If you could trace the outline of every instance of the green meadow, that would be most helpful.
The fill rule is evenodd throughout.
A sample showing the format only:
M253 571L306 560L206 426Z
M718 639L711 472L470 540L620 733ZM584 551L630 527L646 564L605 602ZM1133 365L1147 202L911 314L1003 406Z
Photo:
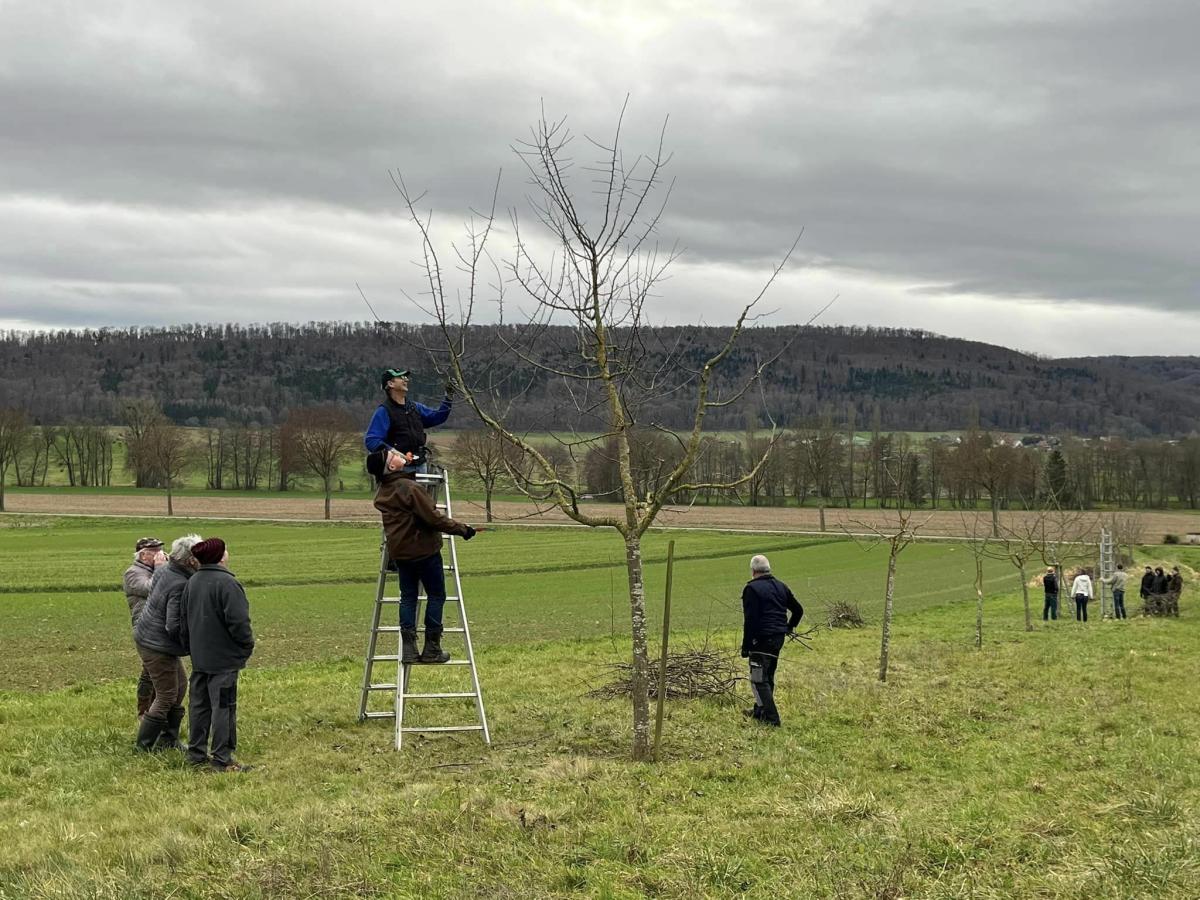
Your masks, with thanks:
M629 651L622 545L615 534L563 528L498 528L457 546L494 746L470 736L411 738L402 753L392 752L388 722L356 722L358 691L378 564L378 530L367 525L56 518L0 516L0 898L321 897L1200 897L1200 766L1196 758L1200 633L1187 584L1181 619L1023 625L1018 578L1000 562L987 564L984 647L974 650L973 562L964 546L944 542L913 545L900 559L890 679L882 685L876 677L885 552L842 540L707 532L653 532L645 544L652 629L659 630L668 540L676 540L671 637L676 648L706 644L727 653L738 676L739 594L751 553L766 552L817 623L830 600L856 601L869 622L864 630L819 630L809 651L789 644L777 677L784 728L767 731L741 718L738 701L712 699L668 702L662 758L654 763L630 763L628 703L590 696ZM247 586L259 646L240 687L239 756L257 768L234 777L192 772L176 754L133 755L135 658L119 579L139 535L173 538L185 528L228 541L232 569ZM1153 547L1154 560L1200 566L1200 550ZM417 708L419 722L470 720L470 710ZM420 668L420 685L449 684L462 670Z

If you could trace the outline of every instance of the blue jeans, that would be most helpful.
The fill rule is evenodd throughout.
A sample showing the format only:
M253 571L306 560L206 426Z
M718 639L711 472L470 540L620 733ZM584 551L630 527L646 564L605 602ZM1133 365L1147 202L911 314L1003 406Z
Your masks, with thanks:
M405 629L416 629L416 611L420 584L424 586L427 598L424 620L426 630L435 629L440 633L442 626L442 614L446 596L445 580L441 552L419 560L395 560L399 572L400 594L400 626Z
M1113 589L1114 611L1114 618L1127 618L1124 601L1125 590L1120 589Z

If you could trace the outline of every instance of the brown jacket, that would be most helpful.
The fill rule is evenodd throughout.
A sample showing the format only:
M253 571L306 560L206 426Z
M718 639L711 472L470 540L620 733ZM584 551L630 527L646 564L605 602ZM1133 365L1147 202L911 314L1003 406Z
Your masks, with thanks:
M417 560L426 558L440 552L442 541L440 532L465 537L467 526L446 516L438 510L428 492L412 478L392 474L381 483L376 494L374 505L381 513L389 555L393 560Z

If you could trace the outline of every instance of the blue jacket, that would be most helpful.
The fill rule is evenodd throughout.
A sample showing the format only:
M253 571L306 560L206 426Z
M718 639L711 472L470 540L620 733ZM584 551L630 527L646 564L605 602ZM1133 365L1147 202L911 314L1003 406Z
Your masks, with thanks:
M364 444L367 452L374 452L390 448L386 440L391 422L387 408L381 404L376 410L364 436ZM436 410L414 401L405 401L416 409L424 426L433 427L444 423L449 416L451 409L451 399L447 396Z

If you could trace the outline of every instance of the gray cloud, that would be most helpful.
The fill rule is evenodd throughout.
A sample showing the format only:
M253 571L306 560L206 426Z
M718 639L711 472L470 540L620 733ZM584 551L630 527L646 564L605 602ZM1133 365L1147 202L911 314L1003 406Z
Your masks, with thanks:
M524 186L507 146L524 135L543 98L551 116L569 113L576 131L607 139L626 90L633 93L626 146L650 147L665 116L677 185L661 232L689 249L677 280L665 289L661 318L674 321L730 306L713 285L749 286L806 225L798 261L808 266L777 301L782 321L802 320L833 291L843 295L832 315L856 315L860 324L910 324L982 339L994 338L1002 309L1019 325L1003 333L1040 334L1040 320L1069 321L1083 310L1107 334L1140 309L1181 340L1200 340L1200 271L1192 245L1200 220L1200 72L1193 62L1200 7L1182 2L1013 3L988 9L951 2L911 4L704 3L511 5L251 4L7 4L0 11L0 322L50 326L151 323L220 319L363 318L355 281L386 302L394 319L412 312L392 299L415 282L407 263L416 253L386 173L397 166L429 194L450 234L470 205L485 202L501 165L503 202L519 205ZM1128 342L1100 338L1096 352L1127 352Z

